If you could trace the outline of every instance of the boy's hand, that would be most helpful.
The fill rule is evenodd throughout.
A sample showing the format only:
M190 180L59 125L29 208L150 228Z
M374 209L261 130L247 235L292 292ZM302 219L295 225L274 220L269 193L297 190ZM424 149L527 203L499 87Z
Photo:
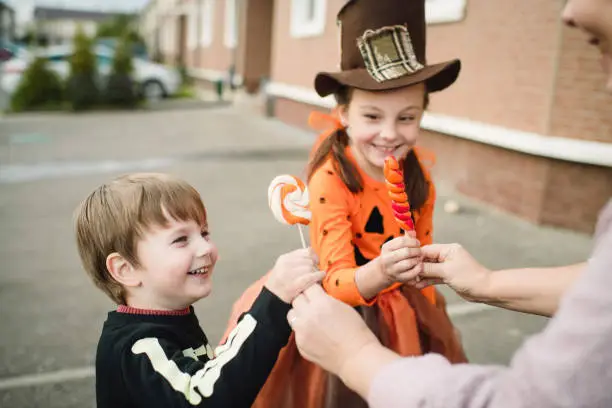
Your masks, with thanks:
M398 237L384 244L381 249L381 253L379 257L379 269L381 273L381 277L386 284L391 284L396 282L407 283L415 280L423 269L422 254L420 244L412 231L409 235Z
M299 294L312 285L321 281L326 273L316 270L317 261L315 256L310 249L299 249L282 255L278 258L265 286L273 293L286 303L291 303Z

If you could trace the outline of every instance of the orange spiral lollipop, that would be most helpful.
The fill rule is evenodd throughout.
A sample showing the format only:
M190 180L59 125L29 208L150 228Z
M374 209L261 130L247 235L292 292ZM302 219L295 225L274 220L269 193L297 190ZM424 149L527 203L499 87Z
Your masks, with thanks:
M403 230L408 231L414 230L414 226L407 195L405 189L403 173L398 162L394 156L390 156L385 159L384 174L389 196L392 201L392 207L394 215L398 223Z

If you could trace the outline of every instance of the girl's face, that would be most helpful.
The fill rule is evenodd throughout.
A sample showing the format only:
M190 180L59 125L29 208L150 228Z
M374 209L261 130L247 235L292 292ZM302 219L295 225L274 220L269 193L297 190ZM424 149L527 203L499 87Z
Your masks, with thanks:
M374 92L354 89L348 105L341 110L342 118L347 127L347 131L356 160L367 172L377 174L382 171L385 158L392 155L399 159L404 158L416 144L419 133L420 125L424 110L425 87L423 83L390 91Z

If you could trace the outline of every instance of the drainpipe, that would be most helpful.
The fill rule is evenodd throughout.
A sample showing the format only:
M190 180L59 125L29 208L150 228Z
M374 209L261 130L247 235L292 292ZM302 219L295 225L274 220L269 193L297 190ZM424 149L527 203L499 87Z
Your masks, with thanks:
M275 109L276 97L268 91L270 80L268 77L263 77L260 82L260 91L259 91L262 95L264 100L265 110L264 108L265 116L266 117L270 118L274 117Z

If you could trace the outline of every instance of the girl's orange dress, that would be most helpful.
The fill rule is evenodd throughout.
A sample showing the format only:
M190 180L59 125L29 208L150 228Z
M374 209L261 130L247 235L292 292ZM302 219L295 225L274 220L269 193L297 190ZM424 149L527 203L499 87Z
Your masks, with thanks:
M456 336L454 328L445 310L445 301L441 294L432 287L420 291L410 286L396 284L367 301L361 297L354 280L355 269L377 257L383 244L402 233L393 216L384 182L376 181L360 170L364 189L358 194L351 193L336 173L333 163L330 159L313 174L308 184L312 217L310 228L311 246L319 256L321 269L327 271L322 285L329 294L355 307L383 344L403 356L416 356L431 352L442 354L454 364L468 361ZM277 408L366 407L366 403L334 376L300 357L293 336L282 351L271 374L253 406L259 408ZM416 151L430 185L429 198L420 211L414 213L416 233L422 245L432 243L433 226L432 219L435 200L435 188L424 165L425 155L421 149ZM222 342L235 325L240 315L248 310L265 282L267 275L252 285L234 305L227 330ZM333 131L340 125L332 116L326 119L335 125ZM315 146L328 135L327 131L320 137ZM353 160L351 149L347 147L347 156Z

